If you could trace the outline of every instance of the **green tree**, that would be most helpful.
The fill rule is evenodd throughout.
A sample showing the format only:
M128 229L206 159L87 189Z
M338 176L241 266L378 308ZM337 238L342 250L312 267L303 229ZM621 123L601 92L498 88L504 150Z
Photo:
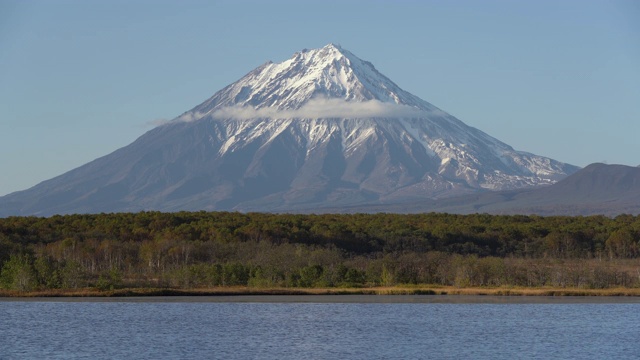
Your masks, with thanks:
M302 268L300 271L300 277L298 282L298 286L303 287L311 287L315 285L322 277L324 269L321 265L312 265Z
M611 234L605 243L606 248L609 252L611 258L618 257L627 258L638 255L638 243L635 238L633 232L627 229L621 229L613 232Z
M29 291L34 289L37 285L37 279L35 270L34 270L31 257L27 255L12 255L9 260L5 262L0 273L0 286L6 289L22 291Z

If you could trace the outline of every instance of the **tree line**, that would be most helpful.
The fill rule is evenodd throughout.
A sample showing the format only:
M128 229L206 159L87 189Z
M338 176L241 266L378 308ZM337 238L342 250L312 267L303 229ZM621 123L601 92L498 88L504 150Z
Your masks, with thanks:
M400 284L433 284L463 286L572 286L597 288L640 285L640 217L624 215L613 218L601 216L578 217L501 216L483 214L463 215L441 214L336 214L312 215L222 212L135 213L91 214L44 217L12 217L0 219L0 287L21 290L91 287L107 289L117 287L176 287L185 288L222 286L311 287L393 285Z

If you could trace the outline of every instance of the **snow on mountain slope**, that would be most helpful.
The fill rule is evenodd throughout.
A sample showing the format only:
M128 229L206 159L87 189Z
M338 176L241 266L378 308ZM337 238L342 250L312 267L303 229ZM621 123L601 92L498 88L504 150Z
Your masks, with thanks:
M361 102L370 100L407 105L426 110L436 109L433 106L406 92L376 70L372 64L358 58L347 50L333 44L329 44L323 48L298 52L290 59L279 63L268 62L255 69L238 81L226 87L202 104L194 109L197 112L204 113L227 106L250 106L257 109L271 107L280 110L298 109L311 99L319 97L341 99L351 102Z
M297 52L292 58L280 63L267 62L218 92L209 99L170 122L148 132L131 144L108 155L29 189L0 198L0 216L12 214L47 214L80 212L159 210L232 210L283 211L377 203L381 204L451 196L478 191L512 189L553 183L575 171L576 167L543 157L519 151L464 123L427 102L403 90L365 61L336 45L330 44L322 48Z
M238 81L224 88L207 101L181 116L182 120L190 121L204 118L248 120L251 135L243 137L231 135L226 148L240 147L258 137L264 132L278 133L290 126L298 126L310 130L301 130L308 140L315 133L321 133L320 141L326 140L334 132L343 139L343 148L347 151L373 134L373 129L384 129L387 133L396 135L394 139L399 143L409 141L418 143L432 159L440 163L437 173L449 178L464 180L469 186L497 190L552 183L578 169L550 159L518 151L481 131L471 127L429 103L401 89L385 76L379 73L371 63L364 61L337 45L330 44L322 48L295 53L291 59L278 63L269 62L257 68ZM345 132L345 127L337 125L316 129L318 119L373 119L368 131ZM269 119L289 119L275 127Z

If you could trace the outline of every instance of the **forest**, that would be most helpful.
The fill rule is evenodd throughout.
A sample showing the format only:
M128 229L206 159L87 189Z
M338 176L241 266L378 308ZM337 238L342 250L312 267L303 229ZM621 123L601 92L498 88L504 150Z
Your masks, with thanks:
M458 215L437 213L409 215L391 214L336 214L312 215L223 212L133 213L91 214L44 217L16 217L0 218L0 289L22 291L92 288L103 290L123 288L167 288L186 289L241 286L260 288L299 288L366 287L425 284L465 287L493 287L504 286L603 289L617 287L640 288L640 216L621 215L614 218L601 216L577 217L503 216L482 214Z

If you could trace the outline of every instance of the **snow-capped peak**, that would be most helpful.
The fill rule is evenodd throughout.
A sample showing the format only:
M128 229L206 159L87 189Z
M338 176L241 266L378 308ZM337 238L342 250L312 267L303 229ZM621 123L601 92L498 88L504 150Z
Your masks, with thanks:
M372 64L359 58L347 50L335 44L329 44L321 48L297 52L289 59L279 63L268 62L252 71L236 82L224 88L196 109L202 113L209 113L213 110L231 106L251 107L255 109L270 107L279 110L299 109L310 100L315 98L340 99L350 102L361 102L373 100L404 105L423 110L431 110L436 109L432 105L401 89L389 79L377 71Z
M0 217L5 207L18 213L99 212L151 210L232 210L283 211L379 203L391 204L479 191L517 188L552 183L575 171L575 167L547 158L518 151L403 90L365 61L337 45L330 44L322 48L297 52L291 58L280 63L267 62L178 118L148 132L130 145L12 198L6 198L0 206Z
M321 48L295 52L291 58L279 63L267 62L218 92L208 100L178 118L183 121L207 120L223 129L216 137L224 140L224 145L217 150L221 156L252 146L265 149L284 134L292 134L295 144L309 154L340 138L340 150L346 160L368 147L382 146L391 149L387 160L399 161L398 171L440 177L452 187L461 182L472 188L501 189L552 183L576 168L550 159L518 151L481 131L472 127L421 99L403 90L381 73L371 64L338 45L329 44ZM421 158L414 163L402 163L396 156L406 159ZM380 172L394 171L381 167Z

